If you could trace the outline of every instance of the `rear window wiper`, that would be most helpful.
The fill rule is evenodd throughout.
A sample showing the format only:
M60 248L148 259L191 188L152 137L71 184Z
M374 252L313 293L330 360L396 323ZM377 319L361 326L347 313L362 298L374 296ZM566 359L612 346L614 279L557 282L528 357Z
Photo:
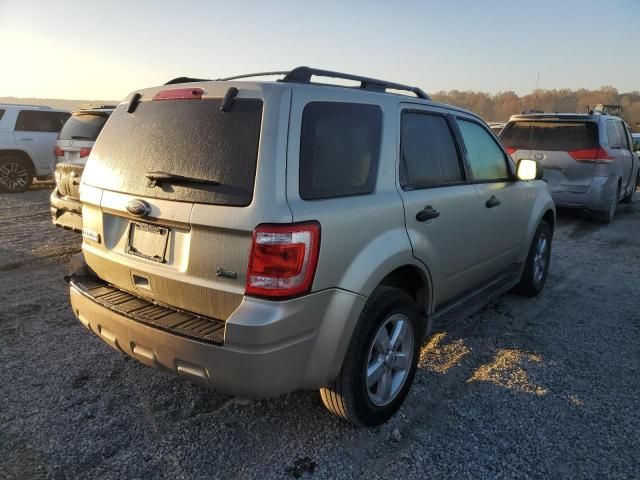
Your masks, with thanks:
M154 188L157 184L168 183L188 183L212 185L220 185L219 181L212 180L195 178L164 172L148 172L144 175L149 181L147 186L150 188Z

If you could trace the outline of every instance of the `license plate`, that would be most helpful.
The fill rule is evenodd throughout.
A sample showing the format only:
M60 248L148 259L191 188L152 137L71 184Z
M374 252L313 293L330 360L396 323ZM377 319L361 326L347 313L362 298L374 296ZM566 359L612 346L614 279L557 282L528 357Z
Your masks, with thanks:
M160 227L155 225L143 223L132 222L130 225L129 237L126 249L126 253L160 263L165 262L165 256L169 234L169 229L165 227Z

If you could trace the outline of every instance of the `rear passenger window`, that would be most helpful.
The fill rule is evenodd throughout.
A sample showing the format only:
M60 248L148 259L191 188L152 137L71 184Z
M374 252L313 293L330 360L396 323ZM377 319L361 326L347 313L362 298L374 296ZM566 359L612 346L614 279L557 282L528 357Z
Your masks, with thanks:
M627 133L624 126L623 126L622 122L616 121L615 122L616 128L618 131L618 136L620 140L620 147L624 149L629 149L629 145L627 135Z
M304 108L300 143L299 186L301 199L309 200L370 193L374 190L380 151L382 120L382 113L380 107L372 105L332 102L311 102Z
M610 148L622 148L622 142L619 133L619 131L616 126L614 121L607 121L606 126L607 140Z
M453 137L445 117L437 114L410 112L403 112L401 122L401 147L400 180L402 188L406 190L459 183L463 180L458 154Z
M69 114L57 112L31 111L26 110L20 112L17 119L15 129L17 131L46 132L52 132L56 133L60 131Z
M509 172L507 166L507 159L505 154L485 128L476 123L457 118L457 123L460 129L467 151L470 165L474 180L481 181L505 180L509 179Z

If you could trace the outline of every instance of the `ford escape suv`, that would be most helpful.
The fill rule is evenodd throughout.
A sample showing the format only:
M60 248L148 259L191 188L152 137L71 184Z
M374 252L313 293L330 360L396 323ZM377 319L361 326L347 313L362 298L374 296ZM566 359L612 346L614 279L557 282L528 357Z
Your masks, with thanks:
M74 111L63 127L58 136L54 149L54 154L58 162L55 171L55 187L50 197L50 206L52 218L52 223L56 226L75 231L81 233L82 226L81 205L79 195L79 188L82 173L88 157L99 134L113 110L114 106L103 105Z
M487 125L472 112L433 102L418 88L352 75L300 67L287 73L278 81L249 81L236 77L214 81L180 78L162 86L136 91L116 108L95 144L82 177L83 229L83 261L76 260L69 279L72 310L83 324L110 345L150 366L165 369L230 394L246 397L272 396L298 389L319 389L327 409L357 425L376 425L388 419L401 405L411 386L425 335L471 313L511 288L531 297L543 289L548 271L555 216L554 205L535 161L523 160L517 167ZM354 87L317 84L313 77L338 78L356 83Z
M548 181L553 199L558 206L585 209L594 220L609 223L613 220L619 202L630 203L639 178L638 160L630 130L621 119L603 112L593 111L587 114L547 114L513 115L499 136L515 160L525 158L538 160L544 166L544 178Z

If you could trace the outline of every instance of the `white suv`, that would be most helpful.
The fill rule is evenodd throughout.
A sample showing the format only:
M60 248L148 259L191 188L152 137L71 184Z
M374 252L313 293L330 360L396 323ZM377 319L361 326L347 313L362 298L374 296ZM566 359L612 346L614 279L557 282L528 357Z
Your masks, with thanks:
M31 184L34 178L46 177L52 174L55 167L54 147L58 133L70 115L68 111L54 109L44 106L39 106L8 104L0 104L0 192L16 193L25 191Z

